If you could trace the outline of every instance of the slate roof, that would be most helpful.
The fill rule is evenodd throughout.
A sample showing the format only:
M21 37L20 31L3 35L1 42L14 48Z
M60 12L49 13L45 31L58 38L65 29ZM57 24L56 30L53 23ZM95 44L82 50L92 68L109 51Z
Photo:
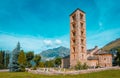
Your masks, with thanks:
M70 55L63 57L62 59L70 58Z
M90 56L86 59L89 60L97 60L99 59L95 56Z
M78 8L70 14L70 16L76 12L78 10L84 13L86 13L84 11Z
M111 54L108 52L103 50L99 50L93 54L97 55L101 55L106 54Z

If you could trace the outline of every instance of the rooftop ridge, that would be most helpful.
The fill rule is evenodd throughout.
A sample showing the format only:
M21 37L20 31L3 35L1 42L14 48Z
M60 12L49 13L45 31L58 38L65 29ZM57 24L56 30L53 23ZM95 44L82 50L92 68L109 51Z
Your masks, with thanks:
M78 10L84 13L86 13L84 11L79 8L78 8L72 12L69 16L70 16Z

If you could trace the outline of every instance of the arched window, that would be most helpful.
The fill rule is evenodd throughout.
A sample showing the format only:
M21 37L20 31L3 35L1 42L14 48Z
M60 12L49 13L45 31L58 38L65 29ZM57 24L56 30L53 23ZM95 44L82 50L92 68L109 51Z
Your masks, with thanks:
M84 55L82 53L82 59L84 59Z
M84 51L84 47L82 45L81 50L83 53Z
M81 12L80 15L80 20L81 20L85 19L83 18L84 16Z

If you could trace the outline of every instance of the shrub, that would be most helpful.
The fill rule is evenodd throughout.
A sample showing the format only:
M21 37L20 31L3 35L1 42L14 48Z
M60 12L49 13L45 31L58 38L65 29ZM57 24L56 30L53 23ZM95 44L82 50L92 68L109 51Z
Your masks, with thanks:
M45 66L44 62L39 62L39 67L45 67Z
M82 62L78 62L76 66L75 67L76 71L77 70L87 69L88 67L86 63L82 64L80 63Z
M88 66L85 62L83 65L83 69L88 69Z
M94 68L100 68L100 66L98 65Z
M20 66L20 70L21 72L25 72L25 65L21 64Z
M33 66L32 70L36 70L37 68L37 66Z

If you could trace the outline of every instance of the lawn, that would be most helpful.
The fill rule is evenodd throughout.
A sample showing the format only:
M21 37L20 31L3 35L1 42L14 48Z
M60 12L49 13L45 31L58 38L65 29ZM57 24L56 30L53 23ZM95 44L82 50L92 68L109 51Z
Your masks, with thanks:
M86 74L72 75L45 75L33 74L25 72L11 72L13 73L9 72L0 72L0 78L120 78L120 70L106 70L108 71L104 71L92 73Z

